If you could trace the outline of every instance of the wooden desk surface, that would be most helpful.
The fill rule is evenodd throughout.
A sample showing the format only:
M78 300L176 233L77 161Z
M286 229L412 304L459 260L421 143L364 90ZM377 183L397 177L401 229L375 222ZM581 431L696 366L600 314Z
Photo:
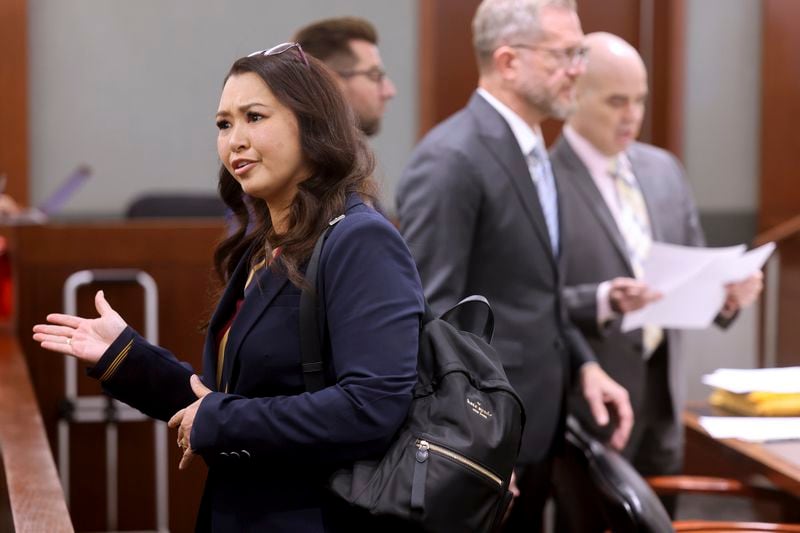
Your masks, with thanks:
M751 475L763 475L778 487L800 498L800 440L760 443L752 443L734 439L714 439L700 425L698 417L708 415L724 415L724 413L712 411L708 406L690 405L684 413L683 420L686 431L686 457L687 473L702 473L697 470L705 469L706 473L711 473L739 477ZM718 469L727 470L719 473Z

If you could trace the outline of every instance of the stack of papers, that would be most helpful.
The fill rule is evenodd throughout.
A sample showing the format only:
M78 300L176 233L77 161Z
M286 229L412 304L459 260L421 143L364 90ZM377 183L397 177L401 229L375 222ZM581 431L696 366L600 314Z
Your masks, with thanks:
M785 418L773 417L762 418L758 417L700 417L699 421L703 428L712 436L719 439L734 438L750 442L763 442L767 441L800 439L800 417L789 417Z
M710 404L743 414L762 415L768 416L730 417L700 417L699 423L709 434L716 438L735 438L752 442L761 442L775 440L800 439L800 417L776 416L783 415L800 414L800 366L779 368L751 369L721 369L702 377L702 383L716 388L710 399Z
M699 329L708 327L725 303L725 284L743 280L760 270L775 248L775 243L769 243L745 253L745 245L722 248L706 248L690 247L654 242L643 265L644 275L643 281L663 295L661 299L646 306L642 309L625 314L621 327L623 332L634 330L646 324L668 328Z
M736 393L746 393L755 391L777 393L800 393L800 367L783 367L779 368L743 369L719 369L702 377L702 383L712 387Z

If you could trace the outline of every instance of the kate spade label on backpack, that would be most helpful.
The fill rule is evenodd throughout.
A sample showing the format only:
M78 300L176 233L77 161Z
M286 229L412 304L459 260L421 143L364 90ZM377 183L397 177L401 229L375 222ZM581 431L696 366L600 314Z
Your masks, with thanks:
M481 405L480 401L468 398L466 398L466 402L472 411L487 420L493 416L493 413Z

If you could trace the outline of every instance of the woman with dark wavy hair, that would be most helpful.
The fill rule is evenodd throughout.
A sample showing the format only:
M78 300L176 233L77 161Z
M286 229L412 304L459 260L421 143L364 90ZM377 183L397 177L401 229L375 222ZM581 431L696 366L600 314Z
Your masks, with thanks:
M321 63L304 55L298 44L287 43L237 60L226 77L217 114L220 194L238 219L239 229L215 250L215 266L225 286L207 330L202 379L168 351L148 343L113 310L100 292L95 296L99 319L50 314L47 324L34 326L34 338L46 349L73 356L93 365L90 372L109 394L178 429L182 469L199 454L210 469L196 526L199 531L318 531L407 530L401 525L374 518L339 501L326 490L326 481L334 470L355 460L380 456L407 414L415 381L419 329L424 303L419 279L408 249L394 227L369 206L374 194L372 157L333 78ZM306 392L301 363L298 308L302 289L316 290L327 316L323 352L328 386L316 392ZM318 281L303 276L316 240L333 218L345 216L332 228L320 258Z

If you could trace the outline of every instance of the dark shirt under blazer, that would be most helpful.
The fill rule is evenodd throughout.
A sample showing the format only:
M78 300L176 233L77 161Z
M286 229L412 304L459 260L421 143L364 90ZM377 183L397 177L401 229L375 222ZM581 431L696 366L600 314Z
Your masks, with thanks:
M229 393L213 392L205 397L197 413L191 436L192 448L207 461L209 472L198 520L197 530L295 532L349 531L367 517L341 505L323 489L330 471L352 460L381 454L405 418L416 379L419 326L424 301L417 271L406 245L393 226L353 195L349 196L346 217L333 229L320 259L329 333L326 357L332 385L315 393L306 393L301 370L298 315L300 292L287 278L268 269L260 273L256 290L249 290L230 331L220 389ZM151 345L129 327L113 344L90 374L102 378L106 392L163 421L196 399L188 386L192 370L164 349ZM203 383L213 389L216 382L217 350L216 334L234 312L237 300L241 298L249 267L247 257L237 267L210 322L204 353Z

